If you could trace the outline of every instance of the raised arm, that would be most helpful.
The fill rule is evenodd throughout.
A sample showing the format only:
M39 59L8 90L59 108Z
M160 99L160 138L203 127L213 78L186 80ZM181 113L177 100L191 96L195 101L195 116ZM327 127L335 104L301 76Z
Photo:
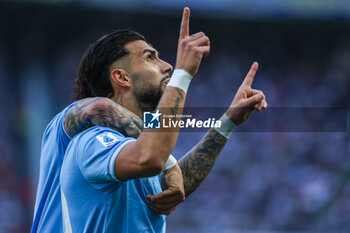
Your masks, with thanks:
M210 129L206 135L201 140L201 141L179 160L178 163L182 171L186 198L198 187L208 174L213 166L221 151L227 142L227 138L220 133L215 129ZM261 91L252 89L251 86L256 72L258 68L258 64L254 63L242 84L238 90L232 103L226 113L229 119L237 125L243 123L250 115L254 109L260 111L267 108L267 104L264 95Z
M170 115L174 115L181 114L184 104L186 96L186 92L191 79L197 72L202 58L208 54L210 49L209 40L203 33L199 33L189 36L189 20L190 10L185 8L183 14L180 30L180 32L175 70L168 84L165 89L157 107L163 114ZM126 180L141 177L153 176L159 174L163 169L166 162L176 143L179 127L176 125L171 133L160 130L154 130L144 129L136 141L128 144L121 150L115 162L115 172L120 180Z

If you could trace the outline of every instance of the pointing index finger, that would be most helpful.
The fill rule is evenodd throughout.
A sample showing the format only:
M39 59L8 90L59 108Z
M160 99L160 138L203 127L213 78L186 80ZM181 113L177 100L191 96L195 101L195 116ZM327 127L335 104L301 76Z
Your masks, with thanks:
M258 63L256 62L254 62L252 66L244 80L243 83L245 85L251 86L253 82L254 78L255 75L258 68Z
M180 29L180 39L183 39L187 37L188 35L189 37L189 23L190 9L187 7L185 7L183 13Z

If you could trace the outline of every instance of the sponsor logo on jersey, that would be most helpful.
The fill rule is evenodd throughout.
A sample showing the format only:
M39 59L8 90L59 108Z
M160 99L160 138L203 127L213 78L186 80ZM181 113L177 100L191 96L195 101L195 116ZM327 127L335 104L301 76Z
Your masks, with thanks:
M118 141L115 135L114 136L111 132L107 132L96 136L96 137L100 143L106 147L110 147Z

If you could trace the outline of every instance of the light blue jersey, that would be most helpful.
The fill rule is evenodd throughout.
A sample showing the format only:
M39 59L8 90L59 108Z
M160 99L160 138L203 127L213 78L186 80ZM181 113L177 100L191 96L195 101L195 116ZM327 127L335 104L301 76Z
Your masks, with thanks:
M159 176L144 178L134 179L123 182L119 181L116 176L114 170L114 164L117 157L122 148L129 143L136 140L133 138L127 138L112 129L96 126L85 131L74 137L68 146L62 167L60 180L61 184L62 205L64 218L64 232L128 233L151 232L165 232L165 216L154 213L145 196L149 194L154 195L162 191L160 184Z
M64 129L63 120L67 112L76 102L67 107L57 115L55 117L49 124L46 129L43 136L41 150L39 179L36 197L35 208L32 228L31 233L42 232L44 233L49 232L63 232L60 186L59 181L61 167L66 149L71 139Z

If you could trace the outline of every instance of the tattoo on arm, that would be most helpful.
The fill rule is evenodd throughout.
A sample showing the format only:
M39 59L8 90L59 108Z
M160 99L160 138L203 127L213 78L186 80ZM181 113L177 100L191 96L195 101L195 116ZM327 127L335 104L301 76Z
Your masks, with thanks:
M67 133L72 137L82 131L94 126L99 126L108 127L113 129L121 133L126 136L133 137L137 138L141 132L142 126L142 120L130 111L110 100L106 98L100 97L90 98L83 100L72 106L67 113L64 119L64 126Z
M200 142L178 161L178 163L182 171L185 191L186 197L187 197L198 187L208 174L213 166L221 151L228 140L214 129L210 129L208 133L204 136Z
M183 90L179 89L180 88L176 88L177 91L179 95L176 100L175 106L170 109L171 114L174 115L178 114L180 100L181 102L184 99Z

